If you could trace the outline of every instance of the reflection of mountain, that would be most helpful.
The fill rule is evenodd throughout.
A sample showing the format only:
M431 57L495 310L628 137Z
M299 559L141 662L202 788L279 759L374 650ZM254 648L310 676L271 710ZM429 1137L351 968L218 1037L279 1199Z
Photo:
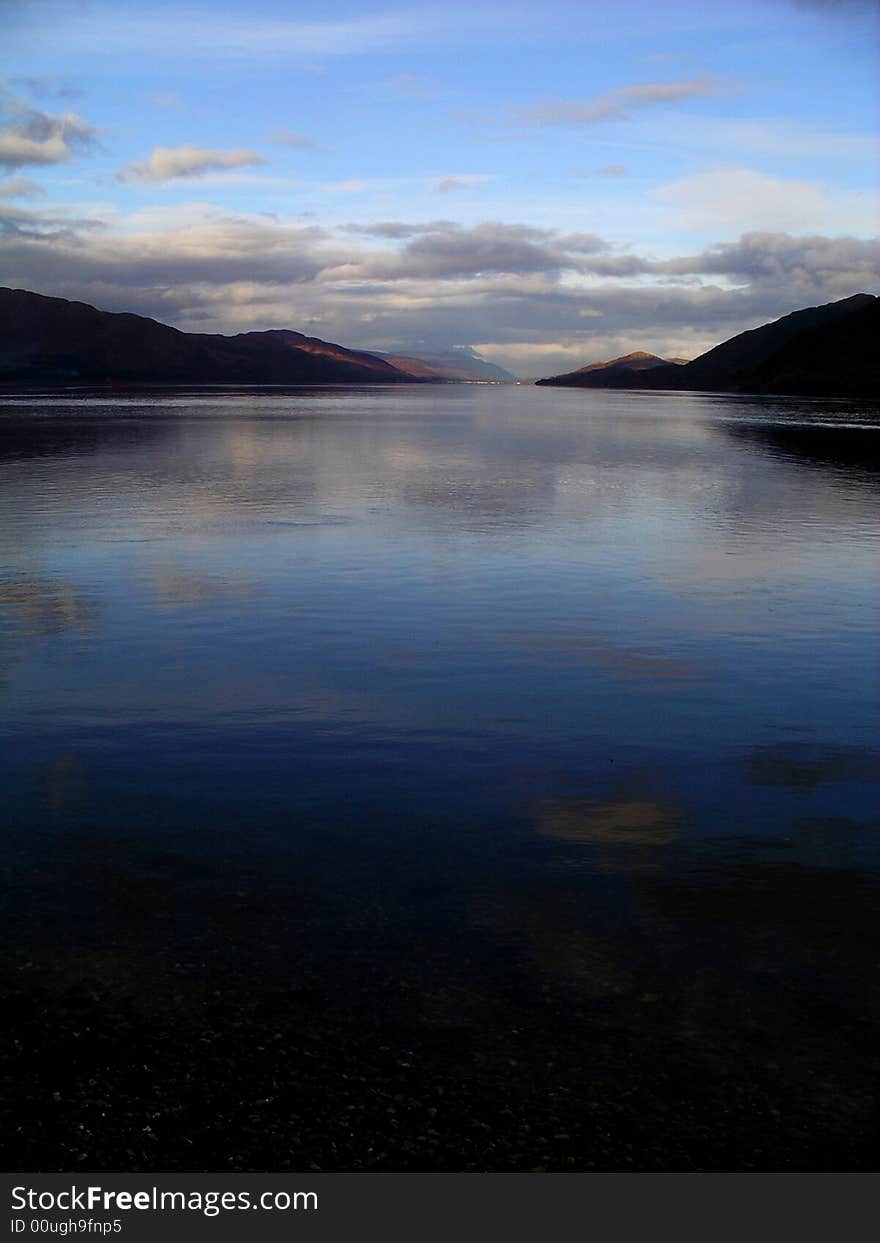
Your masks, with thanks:
M185 333L142 316L103 312L85 304L23 291L0 288L0 378L19 382L57 380L105 381L110 380L168 383L318 383L411 382L415 377L403 373L383 359L287 330L242 333L232 337Z
M867 748L855 746L822 746L804 743L783 743L757 747L748 759L748 778L752 784L813 789L826 782L880 782L880 769L876 754Z
M685 921L730 925L737 937L745 939L757 925L770 926L782 959L792 943L787 938L796 934L800 955L804 955L804 938L818 942L823 955L837 962L841 944L851 953L853 946L860 946L871 954L876 972L880 894L875 877L855 869L812 867L783 859L737 860L723 855L716 860L706 859L698 874L698 884L688 875L653 873L639 877L640 890L647 905L678 924Z
M756 329L739 334L687 364L676 367L664 365L640 371L609 369L577 372L544 380L545 384L591 387L639 388L817 395L880 396L880 355L876 347L880 325L880 300L868 294L860 294L839 301L798 311Z
M65 417L66 413L47 415L43 406L39 418L32 417L33 406L20 413L10 406L0 421L0 464L9 461L21 462L58 456L74 456L118 450L129 452L142 451L146 444L165 435L168 430L158 421L113 418L112 412L104 416L93 407L88 410L84 403L82 412L76 411L76 417Z
M856 466L873 473L880 472L880 428L843 426L837 427L803 424L777 424L729 423L724 430L735 439L763 444L785 457L791 457L820 466Z

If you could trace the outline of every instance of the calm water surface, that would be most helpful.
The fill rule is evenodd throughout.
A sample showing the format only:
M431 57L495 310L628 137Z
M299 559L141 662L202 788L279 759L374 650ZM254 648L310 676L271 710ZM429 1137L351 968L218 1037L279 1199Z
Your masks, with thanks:
M17 970L101 981L158 999L195 973L253 988L261 982L309 981L352 1012L490 1040L549 1004L555 1023L603 1023L726 1048L761 1036L771 1057L808 1047L811 1063L833 1055L841 1034L880 1019L880 822L876 757L880 419L865 405L712 396L450 386L437 388L198 390L7 395L0 408L0 734L11 960Z

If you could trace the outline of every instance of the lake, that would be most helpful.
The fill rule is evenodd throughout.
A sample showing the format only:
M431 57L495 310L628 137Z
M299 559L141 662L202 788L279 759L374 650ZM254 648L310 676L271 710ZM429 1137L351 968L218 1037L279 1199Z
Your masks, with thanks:
M429 386L31 392L0 398L0 715L7 1014L12 1015L15 1146L6 1168L309 1169L871 1168L877 1154L880 997L880 769L877 764L880 411L865 403L673 393L637 393L455 385Z

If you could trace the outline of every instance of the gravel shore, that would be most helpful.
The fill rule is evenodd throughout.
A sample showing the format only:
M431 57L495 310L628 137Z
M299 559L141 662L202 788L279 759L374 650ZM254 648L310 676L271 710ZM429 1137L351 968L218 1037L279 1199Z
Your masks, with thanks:
M6 1166L9 1170L320 1171L861 1170L876 1168L878 1127L875 1096L868 1085L827 1078L815 1065L779 1066L759 1047L732 1060L720 1050L677 1047L664 1038L597 1025L553 1028L552 1013L539 1015L543 1025L511 1029L489 1043L464 1030L436 1032L392 1023L369 1025L331 1010L310 988L273 992L240 1004L220 991L199 1005L159 1006L149 1013L135 1003L81 986L64 991L37 986L3 992Z

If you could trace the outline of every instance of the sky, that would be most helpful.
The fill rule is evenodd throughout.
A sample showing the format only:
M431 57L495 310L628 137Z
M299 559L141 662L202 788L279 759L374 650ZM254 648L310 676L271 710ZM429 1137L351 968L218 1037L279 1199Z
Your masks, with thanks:
M735 6L699 0L513 3L324 3L320 8L276 0L0 0L0 284L147 315L191 332L230 332L285 327L357 348L379 350L468 348L524 377L547 375L638 349L689 358L736 333L802 307L880 289L877 121L880 114L879 0L740 0Z

